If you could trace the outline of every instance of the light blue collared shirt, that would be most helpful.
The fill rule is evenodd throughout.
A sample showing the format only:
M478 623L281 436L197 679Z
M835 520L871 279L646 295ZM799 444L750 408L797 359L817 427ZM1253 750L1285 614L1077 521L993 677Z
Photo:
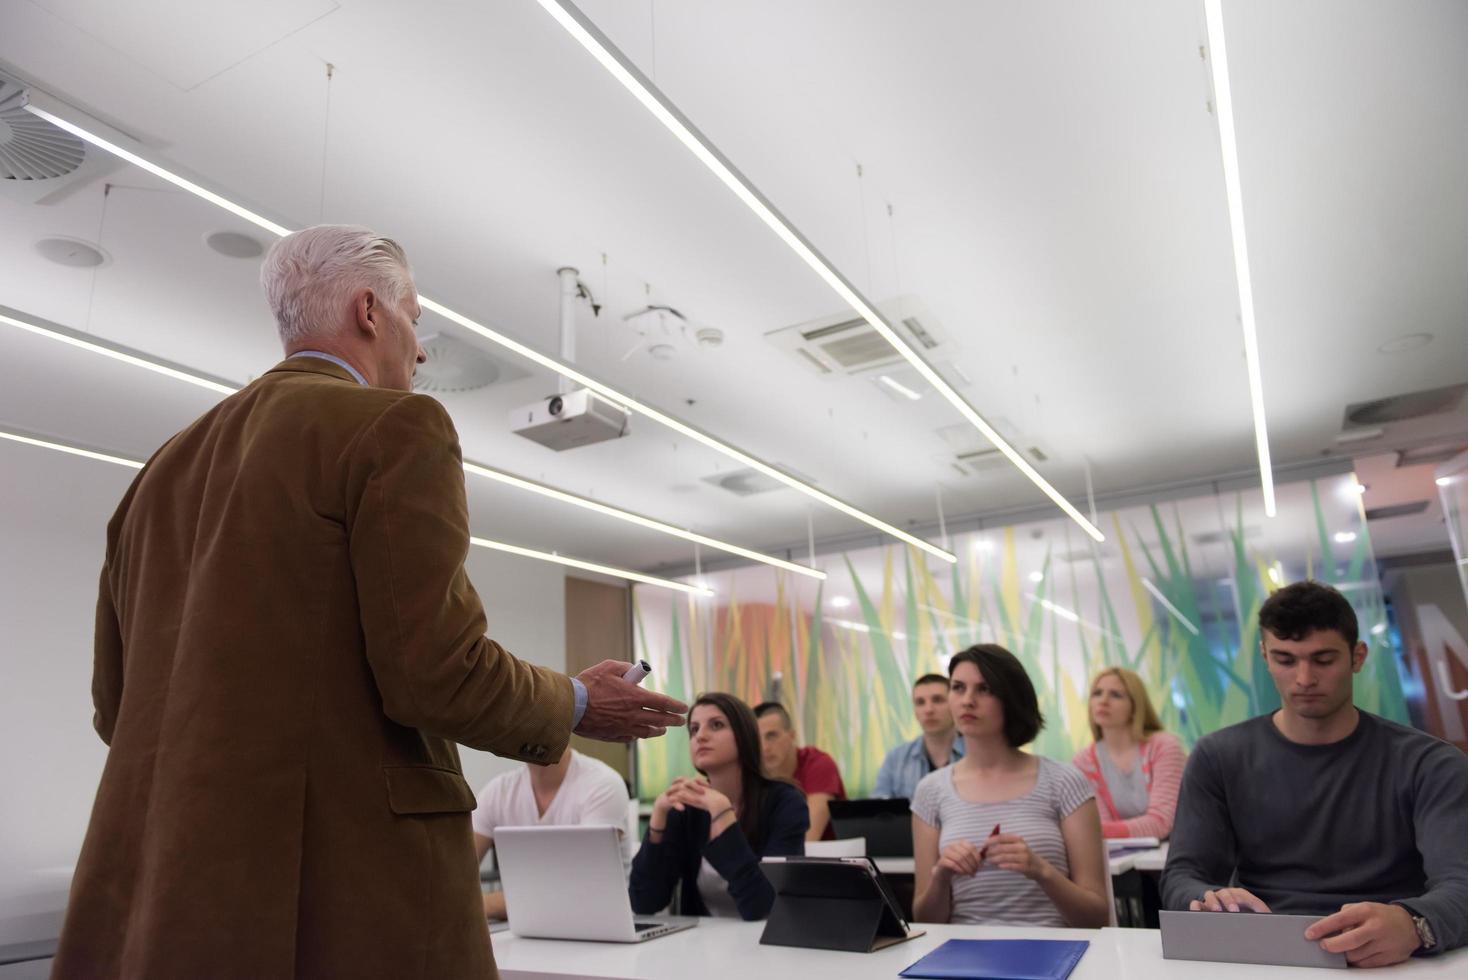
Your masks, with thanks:
M911 741L903 743L890 750L880 768L873 796L883 798L906 798L911 800L919 781L935 769L926 752L923 737L919 736ZM964 739L959 734L954 740L949 764L964 756Z
M338 365L348 371L359 385L365 386L369 385L365 378L359 371L346 361L332 354L313 350L303 350L290 355L288 359L303 357L312 357L322 359Z
M367 386L367 381L359 371L346 361L332 354L313 350L302 350L293 354L288 358L311 357L322 359L338 365L348 371L359 385ZM579 725L587 708L588 694L584 684L577 678L571 676L574 698L572 725L573 732Z

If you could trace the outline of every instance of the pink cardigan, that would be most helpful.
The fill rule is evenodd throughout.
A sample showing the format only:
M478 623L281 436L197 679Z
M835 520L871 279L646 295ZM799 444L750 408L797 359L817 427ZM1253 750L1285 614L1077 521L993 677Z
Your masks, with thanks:
M1104 837L1154 837L1165 839L1172 829L1186 753L1177 737L1166 732L1155 732L1140 746L1140 764L1148 793L1148 807L1143 815L1123 820L1117 813L1099 765L1095 742L1074 755L1073 763L1095 786Z

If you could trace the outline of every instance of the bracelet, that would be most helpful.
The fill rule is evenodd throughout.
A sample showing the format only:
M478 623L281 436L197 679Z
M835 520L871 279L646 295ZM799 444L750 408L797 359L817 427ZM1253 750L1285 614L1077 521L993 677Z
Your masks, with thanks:
M660 828L654 827L649 823L648 828L647 827L649 833L663 834L667 827Z
M731 806L726 808L726 809L711 817L711 825L719 820L725 815L734 812L734 807Z

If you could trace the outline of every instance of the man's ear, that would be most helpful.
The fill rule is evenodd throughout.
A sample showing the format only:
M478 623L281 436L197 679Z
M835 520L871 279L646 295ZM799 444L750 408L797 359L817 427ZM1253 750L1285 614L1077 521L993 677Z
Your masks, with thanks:
M1369 651L1368 645L1363 641L1358 641L1352 653L1352 673L1359 673L1363 667Z
M380 328L374 318L381 313L381 305L379 300L372 289L366 288L358 292L353 299L352 307L354 323L357 329L363 334L374 339L378 336Z

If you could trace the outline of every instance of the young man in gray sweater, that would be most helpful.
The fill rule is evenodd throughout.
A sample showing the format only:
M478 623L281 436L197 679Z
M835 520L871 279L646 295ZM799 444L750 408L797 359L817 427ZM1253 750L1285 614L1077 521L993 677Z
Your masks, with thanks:
M1274 912L1323 916L1304 935L1357 966L1382 966L1468 944L1468 756L1445 741L1356 709L1351 687L1367 656L1353 609L1339 591L1308 580L1278 590L1259 610L1261 649L1281 698L1282 709L1204 736L1187 761L1162 889L1165 908L1179 910Z

